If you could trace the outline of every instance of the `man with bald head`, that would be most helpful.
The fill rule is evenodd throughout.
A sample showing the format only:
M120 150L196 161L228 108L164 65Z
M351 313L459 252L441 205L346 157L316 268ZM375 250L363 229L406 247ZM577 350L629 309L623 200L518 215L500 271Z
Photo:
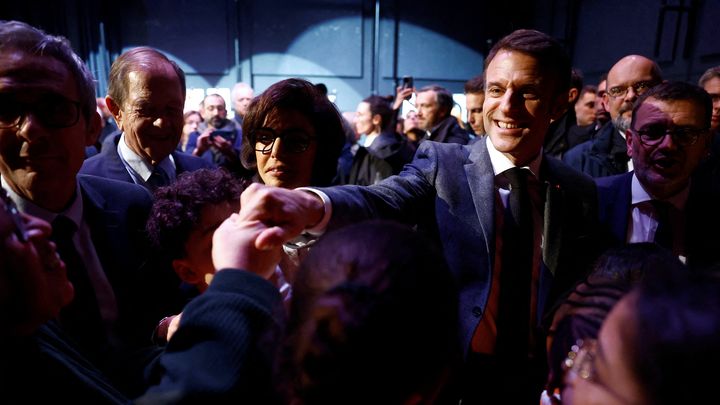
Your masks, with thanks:
M605 108L610 114L612 125L606 125L601 129L593 140L583 143L568 151L562 159L572 167L593 177L601 177L618 174L625 173L632 168L627 154L626 133L630 124L633 105L637 97L662 81L661 70L655 62L643 56L637 55L629 55L622 58L610 69L607 79L607 92L603 95L602 102Z
M179 66L157 50L147 47L138 47L125 52L116 59L111 68L106 103L122 132L113 138L111 147L104 147L100 153L84 162L81 173L138 184L152 191L158 187L170 184L181 172L213 167L210 162L176 151L183 127L183 110L186 89L184 72Z

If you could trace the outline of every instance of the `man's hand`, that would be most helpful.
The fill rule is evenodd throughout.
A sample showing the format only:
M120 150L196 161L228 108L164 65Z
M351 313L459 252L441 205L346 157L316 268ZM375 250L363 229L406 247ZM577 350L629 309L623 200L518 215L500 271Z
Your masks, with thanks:
M197 137L196 147L192 153L195 156L200 156L206 152L213 144L213 140L211 134L215 129L208 127Z
M298 236L305 229L311 228L322 220L324 213L324 205L321 199L317 196L305 191L251 184L241 196L241 210L240 215L247 220L259 220L268 227L258 235L255 245L258 249L273 249Z
M393 110L397 110L401 107L404 100L412 95L415 89L411 87L406 87L398 86L396 89L396 96L393 105Z

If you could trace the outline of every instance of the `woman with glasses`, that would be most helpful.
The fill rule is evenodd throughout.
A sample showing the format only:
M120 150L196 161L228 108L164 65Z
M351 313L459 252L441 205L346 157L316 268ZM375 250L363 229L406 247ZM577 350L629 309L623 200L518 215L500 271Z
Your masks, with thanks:
M253 180L268 185L291 189L306 186L330 186L336 175L340 153L345 141L341 117L333 104L309 82L301 79L286 79L272 85L261 94L251 101L243 122L243 145L241 156L244 167L257 172ZM300 261L307 252L307 246L314 242L301 237L285 245L280 267L287 281L291 283Z
M286 188L295 188L303 186L326 186L331 184L336 174L339 155L345 139L340 116L334 105L309 82L301 79L287 79L274 84L253 100L249 106L243 122L243 144L241 158L245 167L256 172L255 180L270 185Z

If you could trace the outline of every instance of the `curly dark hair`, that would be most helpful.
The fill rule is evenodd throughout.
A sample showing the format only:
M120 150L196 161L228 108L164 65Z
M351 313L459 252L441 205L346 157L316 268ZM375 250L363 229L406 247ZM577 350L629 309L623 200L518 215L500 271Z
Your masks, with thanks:
M206 206L230 201L239 203L240 195L244 190L245 184L223 169L201 169L196 171L182 173L173 184L158 189L155 193L155 200L146 227L152 245L171 259L176 259L184 257L186 253L184 245L193 229L199 221L202 209Z
M241 161L246 168L253 171L257 171L254 131L262 127L268 115L277 110L290 110L299 112L308 119L315 130L315 134L317 138L317 151L313 167L311 181L312 186L329 186L336 174L339 156L345 141L341 117L334 105L325 96L321 94L313 84L305 80L294 78L278 81L251 101L243 121L243 134L241 154Z

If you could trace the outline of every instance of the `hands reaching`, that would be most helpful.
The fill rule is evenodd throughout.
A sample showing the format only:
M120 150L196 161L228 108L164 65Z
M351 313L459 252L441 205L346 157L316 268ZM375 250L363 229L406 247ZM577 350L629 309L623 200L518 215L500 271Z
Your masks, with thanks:
M241 195L241 211L232 215L222 223L213 236L213 247L212 252L213 262L216 269L231 268L241 268L255 273L265 278L271 277L279 260L283 243L297 236L305 229L311 227L320 221L324 213L324 206L320 199L307 192L253 184Z

